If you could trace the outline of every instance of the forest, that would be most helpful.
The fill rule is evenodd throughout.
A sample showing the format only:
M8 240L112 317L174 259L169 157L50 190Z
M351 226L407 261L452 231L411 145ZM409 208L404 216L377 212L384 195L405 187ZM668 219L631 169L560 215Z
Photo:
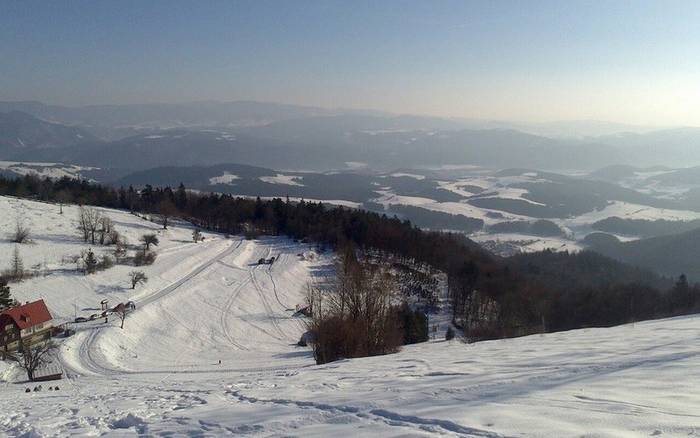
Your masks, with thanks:
M57 203L71 203L115 208L159 216L164 223L173 218L186 220L203 229L229 234L262 235L285 235L295 239L305 239L333 249L341 249L350 245L358 250L386 256L387 260L401 259L416 265L425 265L446 274L455 325L464 331L465 338L471 341L594 326L609 326L641 320L693 313L700 310L700 286L690 283L685 276L671 280L591 252L572 254L548 251L505 258L494 256L460 233L425 231L408 221L373 212L301 201L296 203L281 199L266 200L236 197L225 194L190 192L181 184L177 188L148 186L138 191L131 187L115 188L67 178L54 180L26 176L18 178L0 178L0 195L16 196Z

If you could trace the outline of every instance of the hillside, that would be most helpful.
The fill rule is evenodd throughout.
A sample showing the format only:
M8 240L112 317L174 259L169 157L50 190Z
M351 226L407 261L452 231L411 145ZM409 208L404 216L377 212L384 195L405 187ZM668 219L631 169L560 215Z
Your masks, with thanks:
M1 235L8 236L19 217L32 229L33 243L19 246L25 265L41 274L11 287L18 300L45 299L58 322L95 312L102 298L112 303L134 300L138 309L127 317L123 331L116 320L72 324L78 333L60 342L59 357L68 378L58 383L62 390L25 393L20 373L0 365L6 397L0 398L0 423L10 435L56 436L61 435L183 434L202 427L208 435L282 435L325 436L332 433L427 436L578 436L595 424L600 436L618 436L631 430L640 435L684 434L700 425L691 413L700 408L700 393L684 382L698 377L697 317L654 321L607 329L589 329L472 344L438 341L406 347L399 354L315 365L310 350L293 345L304 330L304 320L294 314L293 307L304 300L306 283L328 275L329 255L315 255L312 247L283 238L249 240L206 233L204 242L193 244L187 224L171 225L168 229L120 210L99 209L132 244L145 232L158 233L157 262L144 268L150 281L132 291L127 283L128 266L117 266L90 276L81 275L65 258L86 247L76 232L77 207L65 206L61 215L57 205L0 196L0 209L9 213L0 220ZM14 243L0 240L0 265L8 265ZM274 255L278 259L272 266L257 266L257 259ZM98 255L110 250L95 246ZM67 408L56 411L57 401Z
M684 274L694 281L700 281L700 268L697 263L698 248L700 244L700 229L695 229L677 234L660 236L628 242L622 242L614 238L600 236L601 232L596 234L587 240L592 250L633 265L647 268L664 275L674 277Z
M29 158L31 153L39 150L66 147L88 142L98 141L95 137L83 129L77 127L48 122L37 118L29 114L18 111L0 112L0 159L12 159L18 157Z

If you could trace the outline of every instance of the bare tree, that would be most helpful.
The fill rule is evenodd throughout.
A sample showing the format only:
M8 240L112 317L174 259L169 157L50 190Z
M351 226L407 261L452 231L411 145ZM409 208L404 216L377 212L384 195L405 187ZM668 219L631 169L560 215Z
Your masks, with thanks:
M364 261L357 261L351 248L341 253L340 262L336 268L336 280L316 289L311 289L307 298L312 308L312 320L310 324L310 330L314 338L314 353L317 363L323 363L345 357L359 357L393 352L399 350L402 340L395 307L397 287L393 277L387 268Z
M146 275L143 271L130 271L129 276L131 284L131 288L134 289L139 284L144 284L148 281L148 277Z
M102 246L106 243L113 243L109 241L106 242L106 237L108 240L113 230L113 224L110 218L106 216L101 216L98 221L98 226L99 242Z
M15 225L15 229L11 240L16 243L22 244L24 243L28 243L30 239L30 229L26 226L24 224L22 220L18 218Z
M163 225L163 229L167 229L169 219L177 213L177 209L175 205L170 200L166 199L161 201L158 207L158 211L161 216Z
M29 380L34 381L36 371L43 365L50 362L50 358L51 354L56 347L51 341L34 344L35 345L26 345L20 340L19 350L16 352L7 353L7 358L17 363L27 374Z
M159 240L157 236L154 234L146 234L141 236L140 241L145 245L144 249L144 253L150 250L150 246L152 245L156 246L159 244Z
M124 322L128 312L127 306L122 303L120 303L115 309L114 311L120 319L120 328L123 329L124 327Z
M88 240L94 245L96 242L97 233L100 222L101 216L98 210L81 206L79 212L79 230L81 231L83 239L86 243Z
M59 205L59 214L63 214L63 208L64 204L69 203L72 198L72 196L70 192L66 190L60 190L56 195L56 199Z

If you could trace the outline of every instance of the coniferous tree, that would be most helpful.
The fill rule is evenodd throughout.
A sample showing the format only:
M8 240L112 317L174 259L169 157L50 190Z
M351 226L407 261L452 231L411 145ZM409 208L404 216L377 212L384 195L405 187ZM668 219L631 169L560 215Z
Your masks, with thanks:
M10 288L7 281L4 277L0 277L0 310L3 310L7 308L13 307L16 303L16 302L11 296L10 292Z
M98 261L92 249L89 249L84 258L84 266L86 274L93 274L97 269Z
M19 248L15 246L12 257L10 265L9 273L11 278L16 281L23 281L25 273L23 261L20 255Z

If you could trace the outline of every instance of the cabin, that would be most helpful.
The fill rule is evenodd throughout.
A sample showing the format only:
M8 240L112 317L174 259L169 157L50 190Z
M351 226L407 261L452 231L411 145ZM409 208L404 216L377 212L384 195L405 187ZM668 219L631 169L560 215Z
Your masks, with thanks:
M0 315L0 353L16 351L20 349L22 345L28 346L43 341L50 339L52 332L52 317L48 309L43 300L39 300L34 302L29 303L5 310Z

